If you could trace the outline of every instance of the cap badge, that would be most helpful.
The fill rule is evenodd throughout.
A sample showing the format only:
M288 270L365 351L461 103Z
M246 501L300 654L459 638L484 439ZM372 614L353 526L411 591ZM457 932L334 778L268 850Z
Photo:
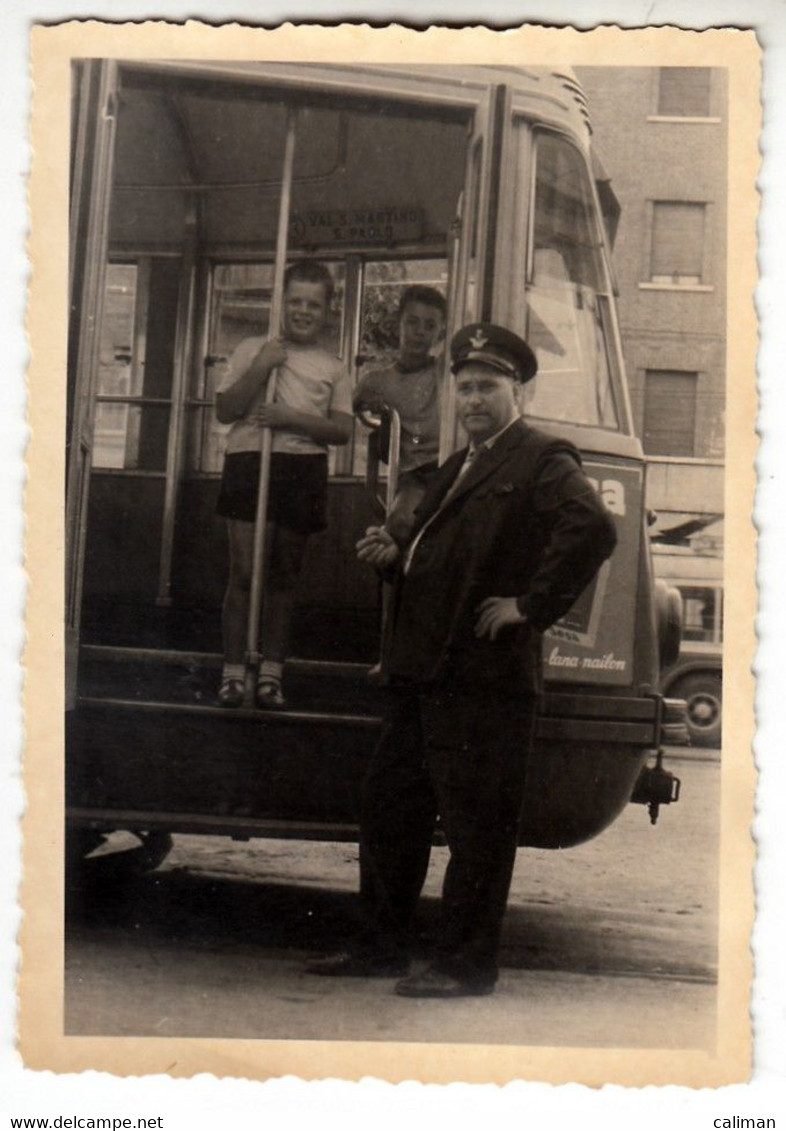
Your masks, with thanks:
M478 329L475 333L469 340L472 347L476 350L482 350L488 342L488 338L483 333L481 329Z

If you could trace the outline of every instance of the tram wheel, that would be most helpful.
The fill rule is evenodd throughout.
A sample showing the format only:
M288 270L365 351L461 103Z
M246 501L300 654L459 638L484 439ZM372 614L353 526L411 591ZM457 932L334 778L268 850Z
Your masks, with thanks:
M669 693L674 697L684 699L687 704L687 723L692 745L720 748L722 733L722 677L709 674L695 674L684 677Z

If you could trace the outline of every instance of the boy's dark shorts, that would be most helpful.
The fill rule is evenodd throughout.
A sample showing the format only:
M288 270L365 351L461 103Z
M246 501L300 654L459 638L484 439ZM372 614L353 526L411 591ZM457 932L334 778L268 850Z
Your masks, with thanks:
M306 535L325 529L327 522L327 457L324 453L299 455L274 452L271 457L267 520ZM261 456L259 452L240 452L226 454L216 512L223 517L251 522L255 521Z

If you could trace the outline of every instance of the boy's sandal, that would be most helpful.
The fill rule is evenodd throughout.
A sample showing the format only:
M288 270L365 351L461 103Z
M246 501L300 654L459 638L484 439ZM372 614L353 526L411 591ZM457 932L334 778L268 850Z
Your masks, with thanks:
M256 702L259 707L280 707L286 705L286 701L282 691L281 681L274 677L270 676L263 676L258 681L256 691Z
M227 708L236 708L242 705L244 697L244 684L242 680L231 678L224 678L221 683L217 695L217 701L219 706Z

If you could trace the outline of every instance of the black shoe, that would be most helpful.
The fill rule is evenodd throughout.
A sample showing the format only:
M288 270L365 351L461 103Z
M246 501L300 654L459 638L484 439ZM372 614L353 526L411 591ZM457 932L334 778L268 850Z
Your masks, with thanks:
M397 982L394 988L396 994L407 997L418 998L449 999L467 996L481 996L494 993L494 981L465 981L434 968L429 968L421 973L410 975Z
M409 969L409 958L381 953L365 954L354 954L350 952L342 952L310 963L305 969L306 973L329 977L353 977L357 978L380 977L401 977Z

